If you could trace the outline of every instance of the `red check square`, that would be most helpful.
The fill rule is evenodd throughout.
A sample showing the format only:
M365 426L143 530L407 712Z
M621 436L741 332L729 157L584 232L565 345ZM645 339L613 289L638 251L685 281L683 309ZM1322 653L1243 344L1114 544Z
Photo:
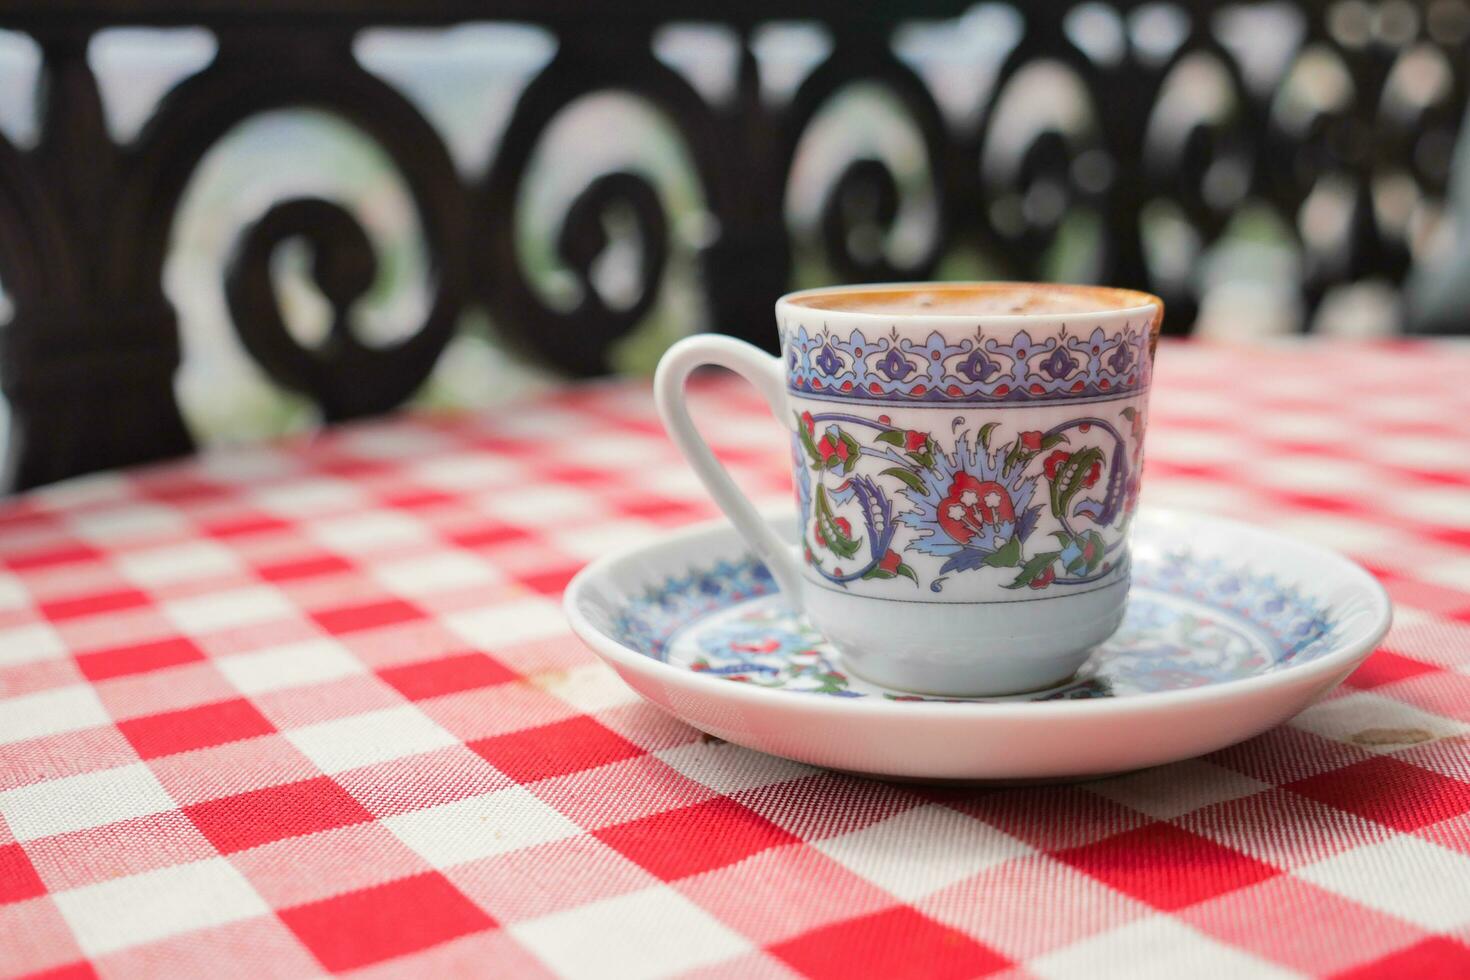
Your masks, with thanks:
M503 544L528 538L531 534L523 528L506 524L486 524L455 531L446 535L447 540L461 548L473 549Z
M1130 896L1166 911L1179 909L1267 879L1281 873L1278 869L1241 853L1170 824L1155 823L1081 847L1058 852L1055 857Z
M825 927L768 948L769 952L806 977L844 979L857 976L883 977L887 980L957 980L997 973L1011 964L1004 956L964 934L934 921L905 905Z
M96 980L98 975L90 963L82 962L74 962L64 965L25 975L27 980Z
M389 668L378 672L379 677L409 699L420 700L446 694L503 683L519 676L485 654L471 653Z
M184 813L222 854L232 853L275 841L373 820L372 814L331 778L324 777L265 788L185 807Z
M35 570L56 565L96 560L102 557L102 552L89 546L78 544L68 544L9 555L5 560L5 564L17 571Z
M46 894L47 890L23 848L18 844L0 845L0 904L16 902Z
M42 603L39 608L43 615L54 621L59 621L134 608L148 605L150 600L143 592L135 589L123 589Z
M446 493L425 488L411 488L384 495L382 500L386 505L401 509L416 509L452 503L458 499Z
M145 716L118 722L117 727L142 758L147 759L228 743L274 732L276 728L250 702L243 699L234 699L180 710Z
M651 873L667 882L730 865L771 848L799 842L798 838L756 813L725 797L718 797L701 803L596 830L593 835Z
M210 536L227 539L290 529L291 525L287 522L266 514L240 513L231 517L202 525L201 530Z
M1412 977L1416 980L1459 980L1470 975L1470 947L1445 937L1432 937L1405 949L1367 964L1336 974L1334 980L1391 980L1395 978Z
M259 566L256 573L268 581L279 582L303 579L349 571L353 566L342 558L332 555L322 555L306 558L302 558Z
M343 971L426 948L468 934L493 928L497 923L435 871L281 911L278 915L328 970Z
M312 616L324 629L333 634L342 634L396 624L424 618L425 614L415 606L401 600L390 599L381 601L317 612Z
M1470 811L1470 784L1422 768L1388 756L1379 756L1291 784L1287 788L1307 797L1403 831L1412 831Z
M579 716L565 721L488 738L468 744L470 748L498 769L522 784L596 767L642 754L644 750L586 716Z
M518 576L518 580L527 587L533 590L552 597L559 597L572 577L580 570L580 565L570 565L563 567L541 572Z
M1441 669L1430 664L1397 654L1385 649L1380 649L1369 657L1367 661L1346 680L1348 685L1362 689L1370 689L1414 677L1424 673L1434 672Z
M103 649L77 655L76 660L83 675L95 682L115 677L148 672L203 659L203 654L195 644L186 638L177 637L168 639Z

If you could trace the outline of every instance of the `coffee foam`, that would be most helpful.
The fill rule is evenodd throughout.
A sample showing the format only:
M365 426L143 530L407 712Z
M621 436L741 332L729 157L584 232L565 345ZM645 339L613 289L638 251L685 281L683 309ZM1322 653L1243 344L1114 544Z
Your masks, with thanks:
M909 288L836 290L792 298L793 304L822 310L892 316L950 315L978 317L1008 315L1082 314L1132 308L1152 304L1154 300L1145 294L1103 287L1039 284L998 283L966 286L922 285Z

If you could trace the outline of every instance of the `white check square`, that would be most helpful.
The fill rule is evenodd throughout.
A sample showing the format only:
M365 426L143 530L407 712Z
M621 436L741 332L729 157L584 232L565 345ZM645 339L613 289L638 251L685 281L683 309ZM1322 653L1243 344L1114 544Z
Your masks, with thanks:
M156 587L221 575L227 575L241 570L241 564L229 549L209 541L193 541L160 547L121 552L114 557L113 562L131 581L141 585Z
M0 667L10 666L42 660L57 659L68 654L68 648L59 635L49 624L37 622L0 630Z
M563 485L547 484L536 487L535 492L526 492L518 486L509 492L498 492L481 496L477 503L490 515L509 523L542 526L560 521L590 522L607 516L607 509L599 497L591 491Z
M701 740L655 752L656 756L683 775L724 795L768 785L790 781L819 773L819 769L766 754L752 751L730 743Z
M523 464L493 456L461 453L449 457L425 461L409 468L407 472L410 477L429 486L450 490L473 490L505 483L525 474Z
M331 720L286 731L284 736L326 773L334 773L456 745L458 740L412 705L400 706Z
M1463 488L1452 487L1418 487L1407 489L1399 489L1383 498L1384 504L1415 520L1456 529L1470 529L1470 497ZM1447 453L1463 449L1448 441L1445 445Z
M622 705L637 703L642 699L606 665L599 662L559 671L550 672L533 680L540 689L588 714L592 714Z
M304 518L356 509L362 506L364 499L362 491L347 481L324 478L297 478L278 486L257 490L253 495L255 502L264 509L288 518Z
M616 550L645 543L659 534L659 529L645 522L637 520L622 520L618 521L605 521L595 525L566 531L554 531L547 537L557 549L570 555L588 560L597 558Z
M0 745L108 724L111 717L90 685L75 684L26 694L0 700Z
M188 932L269 913L270 908L239 871L228 860L218 857L106 881L53 895L55 902L84 952L94 956Z
M551 601L527 596L510 603L445 615L442 621L451 630L479 649L492 651L499 647L566 634L570 629L559 606Z
M578 835L581 828L519 785L502 790L430 808L387 817L383 822L399 839L435 866L442 869L474 860Z
M365 672L364 665L334 639L322 638L275 647L252 653L218 658L213 662L217 668L240 692L251 695L327 681Z
M447 590L487 586L503 581L503 576L492 564L465 553L453 550L407 559L375 563L372 569L373 575L397 595L410 598L433 596Z
M186 633L203 633L298 617L300 612L279 592L272 587L261 585L210 593L192 597L168 600L159 605L165 614Z
M907 901L914 901L983 870L1033 852L1028 845L975 818L935 804L926 804L853 832L817 842L812 845L857 874Z
M1377 735L1388 730L1410 733L1426 733L1423 737L1446 738L1470 732L1470 724L1419 709L1409 704L1369 692L1361 692L1335 698L1314 705L1289 722L1293 726L1333 740L1360 746L1371 751L1390 752L1403 748L1403 742L1384 741Z
M0 570L0 609L14 609L25 608L31 604L30 592L18 577Z
M1254 795L1270 788L1269 784L1200 759L1193 759L1088 784L1087 790L1161 820L1173 819L1206 806Z
M402 514L384 512L357 513L335 518L316 521L309 526L312 536L343 555L367 554L397 545L430 542L430 536L424 525Z
M139 500L130 500L123 506L108 507L78 511L68 516L67 525L78 537L101 544L109 544L134 539L168 535L177 536L188 526L177 510L168 507L147 504Z
M1190 977L1298 978L1296 971L1285 970L1241 950L1216 941L1171 918L1156 915L1089 938L1026 963L1029 973L1045 978L1076 978L1090 980L1174 980Z
M0 811L16 840L25 841L104 825L173 809L177 805L144 762L26 785L0 793Z
M1470 857L1416 837L1406 835L1349 850L1312 865L1297 869L1293 874L1327 890L1434 931L1449 931L1470 923Z
M634 980L680 973L737 956L752 949L750 944L672 888L662 885L508 926L516 940L537 955L557 975L574 980Z

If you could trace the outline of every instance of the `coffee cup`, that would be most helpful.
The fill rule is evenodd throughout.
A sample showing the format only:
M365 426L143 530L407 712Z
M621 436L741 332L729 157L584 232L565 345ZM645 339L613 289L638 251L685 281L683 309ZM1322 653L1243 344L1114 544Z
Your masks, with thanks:
M991 696L1041 689L1067 680L1122 620L1129 584L1128 526L1137 504L1152 364L1164 304L1151 294L1117 288L1037 283L919 283L822 288L788 294L775 304L781 357L729 337L698 334L675 343L661 360L655 381L656 401L670 436L785 594L842 653L847 667L868 681L898 690L941 696ZM799 541L794 545L775 534L733 482L698 433L684 401L689 373L706 364L731 369L754 385L789 432L788 443L772 450L790 453L797 504Z

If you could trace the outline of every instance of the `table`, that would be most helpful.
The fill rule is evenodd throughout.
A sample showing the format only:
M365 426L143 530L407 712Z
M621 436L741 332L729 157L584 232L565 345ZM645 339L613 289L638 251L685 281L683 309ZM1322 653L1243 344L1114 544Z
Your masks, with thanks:
M222 451L181 463L82 479L9 501L0 510L0 974L53 970L53 976L299 976L355 970L378 976L957 976L1470 975L1470 347L1400 343L1161 347L1144 501L1243 517L1345 550L1379 575L1398 605L1388 641L1335 695L1277 731L1202 759L1089 784L958 789L886 784L809 769L709 739L643 704L567 632L556 599L586 559L714 512L661 433L644 383L572 386L513 409L475 417L405 416L273 446ZM751 390L716 379L696 397L716 447L761 503L785 502L790 487L776 426Z

